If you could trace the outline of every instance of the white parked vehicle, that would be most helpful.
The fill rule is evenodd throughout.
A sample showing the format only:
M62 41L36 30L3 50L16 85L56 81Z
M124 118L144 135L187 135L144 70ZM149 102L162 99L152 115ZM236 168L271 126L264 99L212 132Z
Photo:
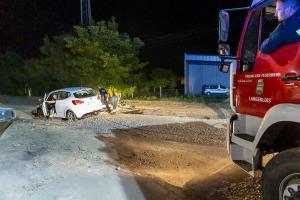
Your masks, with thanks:
M47 95L45 94L44 100L37 108L37 113L43 113L47 117L54 117L67 119L71 121L82 118L88 114L97 112L102 110L103 106L100 98L92 88L84 87L76 87L72 88L67 88L56 90L51 92ZM55 109L51 108L47 102L53 100L54 96L56 100L55 103Z
M205 85L204 84L202 93L207 96L214 95L222 95L229 96L229 89L224 86L220 85Z

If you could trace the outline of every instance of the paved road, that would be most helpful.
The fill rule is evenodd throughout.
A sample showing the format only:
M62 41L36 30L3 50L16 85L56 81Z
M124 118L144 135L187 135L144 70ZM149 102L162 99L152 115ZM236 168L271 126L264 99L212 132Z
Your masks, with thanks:
M105 150L105 145L98 140L94 138L94 135L86 130L75 130L70 128L54 126L47 123L36 123L28 121L17 121L3 134L0 140L0 199L5 200L24 200L29 199L36 200L62 200L127 199L145 199L135 180L124 170L119 171L113 166L107 164L103 161L106 157Z

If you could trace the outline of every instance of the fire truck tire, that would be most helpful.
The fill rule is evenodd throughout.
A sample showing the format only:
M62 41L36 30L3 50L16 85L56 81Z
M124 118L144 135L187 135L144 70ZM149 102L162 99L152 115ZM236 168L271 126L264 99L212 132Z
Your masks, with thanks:
M272 200L299 199L300 195L300 148L293 148L295 149L290 149L282 152L278 154L272 159L268 163L265 168L263 172L262 178L263 198L265 200Z

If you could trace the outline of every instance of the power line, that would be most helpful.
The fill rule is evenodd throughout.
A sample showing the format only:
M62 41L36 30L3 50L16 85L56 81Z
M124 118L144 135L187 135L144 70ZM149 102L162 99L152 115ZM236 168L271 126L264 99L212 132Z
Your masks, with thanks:
M185 31L174 33L163 35L148 39L143 40L146 42L150 42L154 40L158 40L167 38L172 37L179 35L189 34L190 33L204 29L202 28L204 27L200 27L196 28Z
M145 43L149 45L157 43L167 42L175 40L177 41L181 39L187 38L196 34L206 34L214 32L217 32L217 27L197 27L199 28L189 29L190 30L175 33L163 35L156 37L148 39L143 40ZM239 18L239 19L232 20L231 26L243 25L242 24L241 22L244 22L244 19L244 18Z
M215 28L213 29L209 29L205 30L197 31L176 36L163 38L161 39L154 40L150 42L145 42L146 45L143 47L144 49L157 47L160 46L164 46L169 45L174 43L178 43L180 41L189 39L193 36L194 37L197 33L196 39L200 39L207 38L205 39L212 38L212 35L207 36L207 34L212 33L216 33L217 35L217 29ZM231 25L235 25L237 24L233 24Z
M168 42L181 40L183 39L190 38L190 37L195 35L196 34L202 35L205 34L215 32L218 30L215 28L213 29L205 30L201 30L188 33L187 33L180 35L169 37L164 38L155 40L149 42L145 42L145 43L150 45L158 43L164 43ZM199 38L198 35L197 38Z

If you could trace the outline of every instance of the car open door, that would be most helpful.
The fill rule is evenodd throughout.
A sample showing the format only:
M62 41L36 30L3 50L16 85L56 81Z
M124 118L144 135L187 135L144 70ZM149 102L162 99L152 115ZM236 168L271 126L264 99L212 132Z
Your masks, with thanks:
M48 113L46 101L47 94L45 92L44 99L44 100L42 104L42 109L44 117L47 117L48 115Z

